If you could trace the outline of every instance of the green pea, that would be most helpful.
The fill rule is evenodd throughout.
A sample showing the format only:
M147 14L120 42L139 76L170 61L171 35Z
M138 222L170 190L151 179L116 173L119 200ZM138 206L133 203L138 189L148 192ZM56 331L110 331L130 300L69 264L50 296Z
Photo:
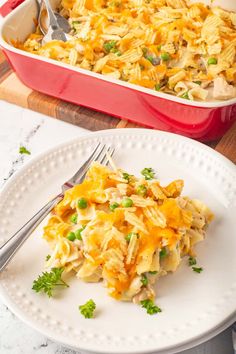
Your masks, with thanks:
M138 186L136 191L138 195L145 196L147 193L147 189L145 185L140 185Z
M116 202L115 202L111 204L110 203L109 207L111 211L114 211L118 206L119 208L119 204Z
M74 232L69 232L67 236L67 239L71 241L74 241L76 238L76 236Z
M123 207L128 208L128 207L132 207L133 206L133 202L131 198L127 197L123 199L121 203Z
M75 231L75 238L79 240L82 240L81 232L85 229L85 226L83 226L83 227Z
M79 209L83 209L87 208L87 206L88 204L86 199L85 198L81 198L79 199L77 204Z
M209 58L207 62L209 66L210 65L216 65L218 61L217 60L216 58L212 57L210 58Z
M161 59L164 61L166 61L170 60L170 55L167 53L162 53L161 55Z
M77 223L78 214L77 216L77 214L73 214L72 216L71 214L70 221L75 224Z

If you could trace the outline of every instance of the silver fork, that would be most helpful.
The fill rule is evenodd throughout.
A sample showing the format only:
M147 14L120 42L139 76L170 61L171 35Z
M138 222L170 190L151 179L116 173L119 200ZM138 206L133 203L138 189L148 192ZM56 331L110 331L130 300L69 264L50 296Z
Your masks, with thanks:
M109 161L107 157L108 153L111 157L114 153L115 148L110 148L106 149L105 145L101 145L100 142L95 148L92 153L84 163L74 175L67 181L61 186L62 192L55 197L51 200L43 207L24 225L5 243L1 246L0 251L0 272L4 269L19 249L32 233L36 228L56 205L63 199L64 193L66 190L72 187L76 184L81 183L85 176L87 172L92 161L96 161L101 163L107 165Z

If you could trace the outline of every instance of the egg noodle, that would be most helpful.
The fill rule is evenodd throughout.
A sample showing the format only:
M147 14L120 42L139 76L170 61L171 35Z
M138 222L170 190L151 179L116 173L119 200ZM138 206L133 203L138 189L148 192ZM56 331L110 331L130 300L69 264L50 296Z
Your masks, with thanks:
M176 270L185 255L194 256L193 246L204 238L207 227L213 217L212 213L202 202L181 196L182 189L184 184L182 180L176 180L164 187L149 173L152 169L144 169L147 173L146 177L138 178L114 167L113 171L97 163L93 163L82 183L66 191L63 199L54 209L47 224L44 229L44 237L50 245L52 250L51 256L46 263L46 267L63 267L65 272L72 272L80 279L86 282L98 282L102 280L110 295L116 299L138 303L146 299L153 299L155 295L153 286L160 277Z
M42 46L42 40L43 36L37 27L36 33L31 34L23 44L15 44L22 49L45 57L50 58L101 74L107 77L124 81L129 83L192 100L224 100L236 97L236 13L223 10L222 8L207 6L202 3L192 3L186 0L62 0L60 12L68 19L72 28L70 41L66 42L54 40Z

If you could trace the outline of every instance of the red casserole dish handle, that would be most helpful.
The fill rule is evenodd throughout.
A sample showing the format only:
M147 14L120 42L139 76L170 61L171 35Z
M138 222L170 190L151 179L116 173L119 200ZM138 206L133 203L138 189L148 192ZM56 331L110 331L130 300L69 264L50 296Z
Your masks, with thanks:
M7 2L3 4L0 8L0 14L4 17L8 14L14 9L21 4L24 0L8 0Z

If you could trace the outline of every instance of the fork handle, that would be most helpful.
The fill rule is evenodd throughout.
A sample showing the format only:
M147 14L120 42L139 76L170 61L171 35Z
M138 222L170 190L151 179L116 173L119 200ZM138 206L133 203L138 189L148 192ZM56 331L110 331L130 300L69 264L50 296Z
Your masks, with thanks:
M63 196L64 195L60 194L50 201L43 207L25 224L6 242L1 246L0 251L0 271L2 271L13 257L17 251L23 244L42 221L57 204L62 200Z

